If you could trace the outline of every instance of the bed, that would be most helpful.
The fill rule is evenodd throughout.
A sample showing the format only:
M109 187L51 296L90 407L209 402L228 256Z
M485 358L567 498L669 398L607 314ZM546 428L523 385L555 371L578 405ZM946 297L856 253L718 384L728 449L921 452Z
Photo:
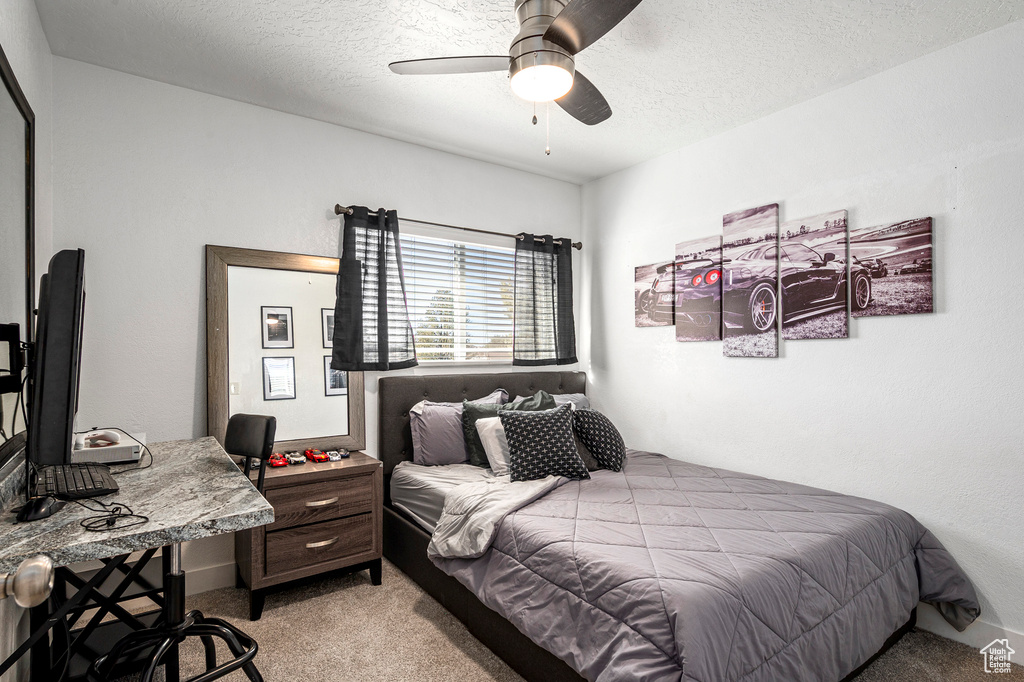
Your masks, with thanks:
M380 453L385 469L384 555L467 625L469 631L528 680L563 680L596 679L760 680L783 679L850 679L914 625L918 599L936 603L947 618L962 628L977 616L977 599L969 582L938 542L910 516L883 504L767 479L690 464L652 453L630 451L623 472L596 471L590 481L571 481L501 520L492 547L477 558L428 560L430 536L414 513L405 512L391 498L390 477L398 464L413 458L408 411L418 400L453 401L482 396L501 386L511 395L529 395L539 389L552 393L585 393L586 376L580 372L531 372L481 375L390 377L380 379Z

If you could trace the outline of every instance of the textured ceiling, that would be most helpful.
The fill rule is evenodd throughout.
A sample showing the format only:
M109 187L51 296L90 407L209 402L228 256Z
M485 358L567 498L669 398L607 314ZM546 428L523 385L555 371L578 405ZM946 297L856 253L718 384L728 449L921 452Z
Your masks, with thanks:
M999 26L1024 18L1024 0L646 0L622 24L577 58L577 66L607 96L615 115L595 128L582 125L551 106L551 156L545 156L544 124L531 126L532 105L513 96L503 73L450 76L397 76L388 71L387 63L398 59L465 54L505 54L518 26L509 0L36 0L52 53L189 88L577 182L593 179L728 129Z

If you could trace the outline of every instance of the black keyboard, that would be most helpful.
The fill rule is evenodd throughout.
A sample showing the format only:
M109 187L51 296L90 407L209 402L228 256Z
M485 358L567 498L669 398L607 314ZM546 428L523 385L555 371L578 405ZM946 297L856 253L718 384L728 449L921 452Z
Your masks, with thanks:
M59 499L70 500L97 497L117 492L119 488L117 483L110 473L109 466L91 463L80 463L78 464L54 465L46 466L40 469L36 495L48 495Z

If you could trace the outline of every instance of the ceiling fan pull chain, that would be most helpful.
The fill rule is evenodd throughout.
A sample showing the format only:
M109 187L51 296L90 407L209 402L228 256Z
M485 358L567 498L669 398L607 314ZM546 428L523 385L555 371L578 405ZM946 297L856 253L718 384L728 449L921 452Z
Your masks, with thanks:
M532 122L535 127L538 123L536 100L533 103L533 115Z
M545 152L548 157L551 153L550 144L550 101L546 105L546 148Z

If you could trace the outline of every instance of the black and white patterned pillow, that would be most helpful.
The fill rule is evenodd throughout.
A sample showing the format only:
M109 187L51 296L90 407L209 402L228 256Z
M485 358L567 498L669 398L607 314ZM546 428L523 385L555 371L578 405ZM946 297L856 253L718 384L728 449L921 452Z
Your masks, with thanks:
M499 411L498 415L509 446L509 471L512 481L525 481L541 479L549 475L558 475L578 480L591 478L576 448L572 427L572 410L569 403L554 409L534 412Z
M572 413L573 427L576 435L588 449L601 467L617 472L622 470L622 464L625 454L625 447L623 439L617 429L605 415L593 409L577 409Z

